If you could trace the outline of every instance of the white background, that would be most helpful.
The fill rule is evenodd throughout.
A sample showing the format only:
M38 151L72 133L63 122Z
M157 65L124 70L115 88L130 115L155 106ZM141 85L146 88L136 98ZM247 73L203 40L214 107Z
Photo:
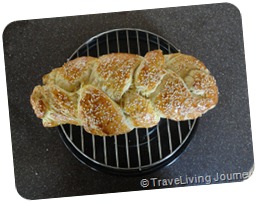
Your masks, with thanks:
M64 0L60 1L48 0L41 1L31 0L5 0L0 2L0 30L2 34L6 25L13 21L20 20L67 16L90 14L91 13L100 13L120 11L139 10L143 9L184 6L220 2L220 1L201 0L189 1L184 0L176 1L160 0L156 1L146 0L134 0L118 1L110 0L106 1L92 0L88 1ZM256 186L257 180L256 172L255 171L250 179L240 183L236 183L189 187L169 189L165 189L111 194L97 195L39 200L39 202L84 202L104 202L106 203L143 201L150 202L190 202L223 202L227 201L231 202L236 201L251 201L256 202L257 198ZM28 202L28 200L22 198L17 192L15 186L13 164L11 142L10 128L7 95L3 48L0 48L0 115L1 122L0 137L0 202ZM257 115L257 95L255 90L256 72L257 66L256 62L257 54L256 50L257 44L257 36L256 21L257 17L256 6L252 3L255 1L237 0L231 0L230 2L237 6L241 12L242 17L246 60L248 87L250 105L252 130L254 146L254 150L256 153Z

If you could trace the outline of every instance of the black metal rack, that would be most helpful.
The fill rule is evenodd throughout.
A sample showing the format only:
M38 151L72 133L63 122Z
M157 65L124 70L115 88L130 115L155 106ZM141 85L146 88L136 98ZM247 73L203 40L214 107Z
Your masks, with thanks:
M174 162L179 155L183 152L193 135L197 120L193 120L177 122L162 118L158 125L152 128L146 129L136 129L123 135L108 137L103 137L89 134L81 126L67 125L61 125L59 129L62 139L71 152L83 163L94 169L114 174L131 175L135 175L153 171L159 168ZM179 51L174 45L158 35L151 32L139 29L123 28L108 31L95 36L90 39L80 46L71 56L68 60L83 56L92 56L97 57L106 54L116 52L121 52L137 54L144 56L146 52L157 49L161 49L164 54L175 53Z

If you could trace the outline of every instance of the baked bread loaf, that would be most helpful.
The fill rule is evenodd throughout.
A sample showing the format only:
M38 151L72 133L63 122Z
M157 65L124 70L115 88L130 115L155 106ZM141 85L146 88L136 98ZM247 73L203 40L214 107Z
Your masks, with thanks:
M106 136L117 135L126 133L135 128L148 128L157 125L161 118L166 118L178 121L193 119L201 116L209 110L215 107L218 101L218 89L214 78L202 62L192 56L179 53L164 55L161 50L155 50L147 53L144 57L134 54L120 53L116 53L104 55L98 58L90 57L80 57L65 63L62 67L54 69L43 77L43 86L39 85L35 87L30 99L32 106L37 117L41 118L45 127L53 127L62 124L70 124L82 126L87 132L95 135Z

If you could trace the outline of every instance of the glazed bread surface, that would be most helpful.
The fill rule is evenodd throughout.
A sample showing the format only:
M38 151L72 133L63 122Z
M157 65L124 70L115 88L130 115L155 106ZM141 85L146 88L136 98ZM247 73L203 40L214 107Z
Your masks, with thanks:
M99 58L91 57L79 57L66 63L61 67L54 69L43 77L43 86L38 85L34 89L30 98L31 104L37 117L41 118L45 127L52 127L63 124L71 124L81 126L89 133L96 135L105 136L117 135L126 133L136 128L148 128L157 125L161 118L166 118L178 121L198 118L211 109L215 107L218 101L218 89L214 78L202 62L194 57L180 53L164 55L160 49L148 52L144 57L135 54L119 53L114 53L101 56Z

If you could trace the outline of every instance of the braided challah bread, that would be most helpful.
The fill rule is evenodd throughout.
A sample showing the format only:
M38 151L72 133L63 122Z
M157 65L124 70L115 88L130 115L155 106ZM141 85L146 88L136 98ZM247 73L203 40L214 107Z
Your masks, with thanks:
M117 135L126 133L135 128L146 128L155 126L160 120L160 118L166 118L178 121L193 119L201 116L202 114L215 107L218 101L218 90L215 80L203 63L191 56L178 53L174 54L164 55L161 50L155 50L147 53L144 57L134 54L120 53L116 53L104 55L98 58L90 57L80 57L65 63L62 67L53 69L49 74L43 76L43 86L36 86L33 91L30 100L36 116L42 119L44 127L51 127L63 124L70 124L83 126L87 132L96 135Z

